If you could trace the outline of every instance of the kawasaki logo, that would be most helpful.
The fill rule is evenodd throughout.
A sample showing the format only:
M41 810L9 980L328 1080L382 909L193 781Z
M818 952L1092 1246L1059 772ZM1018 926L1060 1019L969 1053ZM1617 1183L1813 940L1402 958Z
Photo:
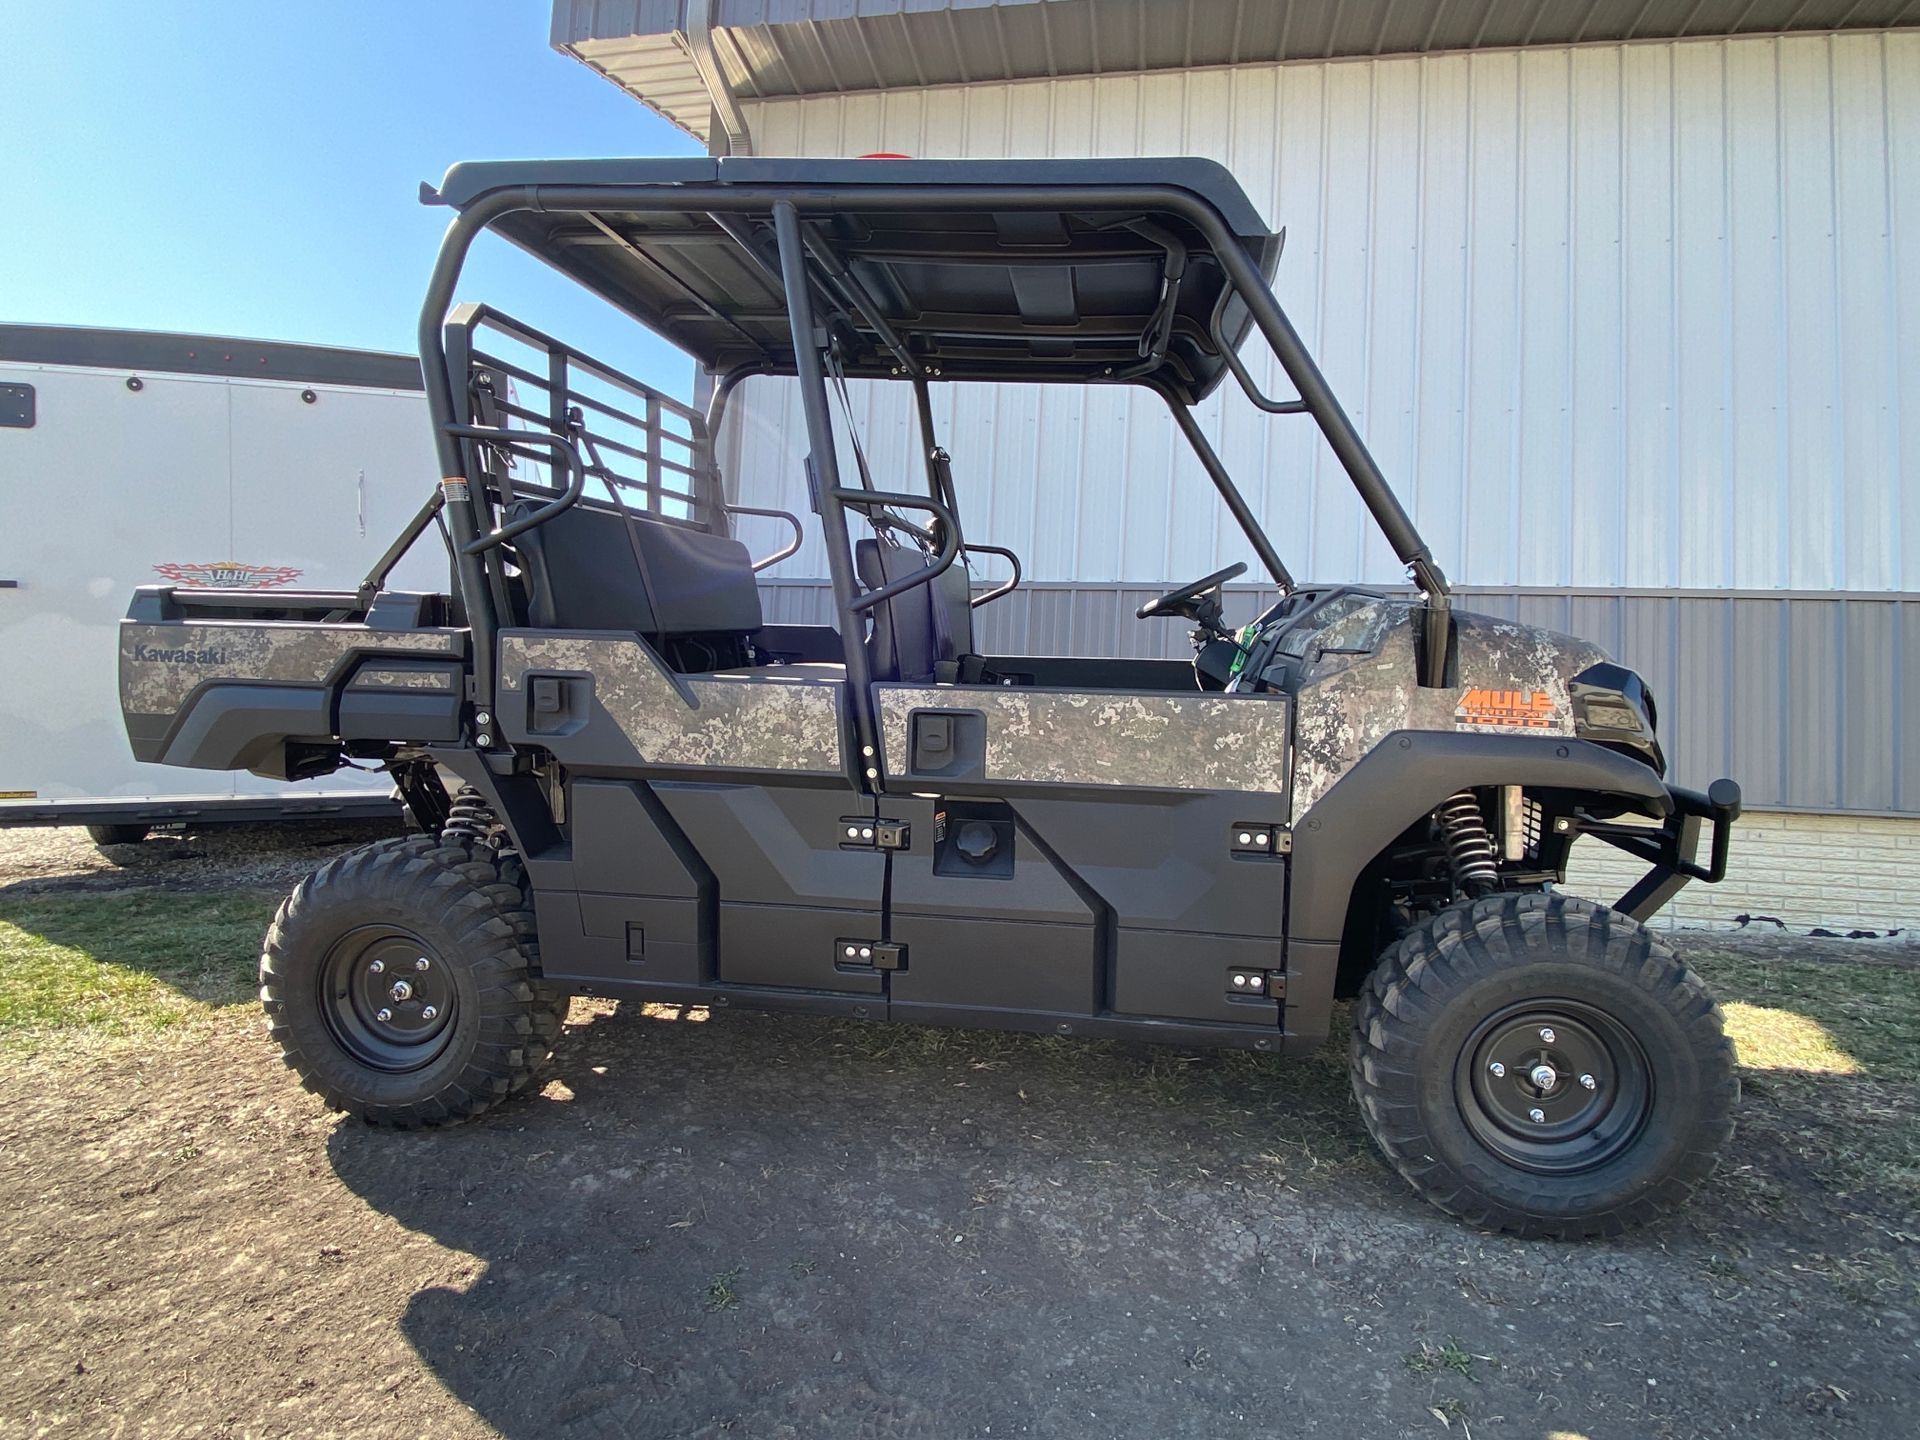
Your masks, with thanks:
M187 649L160 649L137 643L133 650L133 657L136 661L186 665L208 665L219 666L227 664L227 650L219 648Z

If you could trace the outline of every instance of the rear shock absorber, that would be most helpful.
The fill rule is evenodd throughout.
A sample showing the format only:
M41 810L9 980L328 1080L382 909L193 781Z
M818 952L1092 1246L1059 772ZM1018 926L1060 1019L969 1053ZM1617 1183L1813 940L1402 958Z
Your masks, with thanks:
M1495 848L1478 800L1471 790L1460 790L1444 801L1435 811L1457 887L1469 897L1482 895L1496 888L1498 879Z

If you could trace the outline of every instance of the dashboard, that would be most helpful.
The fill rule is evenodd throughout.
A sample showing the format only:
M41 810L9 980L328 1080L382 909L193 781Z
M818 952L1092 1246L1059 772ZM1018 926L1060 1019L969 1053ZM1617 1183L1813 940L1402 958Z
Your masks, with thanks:
M1295 690L1306 668L1318 658L1313 642L1325 629L1356 611L1390 598L1385 592L1356 586L1331 586L1296 590L1283 597L1254 621L1254 637L1247 648L1245 661L1227 688L1232 692Z

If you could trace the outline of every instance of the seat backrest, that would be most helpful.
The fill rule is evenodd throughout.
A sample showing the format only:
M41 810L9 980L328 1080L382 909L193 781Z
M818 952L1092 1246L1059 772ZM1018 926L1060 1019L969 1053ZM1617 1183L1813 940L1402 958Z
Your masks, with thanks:
M636 631L651 637L752 634L763 624L758 587L746 547L728 537L637 515L629 518L614 510L582 502L518 537L514 543L526 582L528 623L545 628ZM534 508L535 501L522 500L506 509L510 521Z
M974 654L969 572L963 560L958 560L926 584L914 586L872 609L873 631L869 644L873 679L923 683L939 679L938 666ZM919 549L869 537L855 543L856 568L862 585L870 590L922 568L928 559Z

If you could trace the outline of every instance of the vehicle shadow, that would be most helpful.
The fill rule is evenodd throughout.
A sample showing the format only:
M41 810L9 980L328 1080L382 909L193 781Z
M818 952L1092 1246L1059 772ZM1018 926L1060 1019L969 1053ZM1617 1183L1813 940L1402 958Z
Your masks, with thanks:
M419 1286L401 1323L406 1340L451 1392L504 1434L1266 1434L1282 1391L1301 1425L1424 1413L1398 1367L1351 1363L1357 1325L1408 1337L1493 1330L1521 1315L1571 1352L1593 1353L1592 1318L1746 1306L1769 1284L1801 1303L1854 1303L1846 1284L1906 1283L1884 1266L1828 1275L1808 1258L1847 1243L1810 1135L1846 1140L1831 1124L1869 1086L1896 1085L1873 1062L1848 1073L1748 1071L1749 1099L1732 1156L1682 1219L1617 1240L1569 1248L1476 1235L1424 1206L1376 1162L1346 1094L1344 1012L1326 1049L1301 1061L826 1021L579 1003L543 1090L456 1131L394 1136L344 1122L328 1141L333 1169L366 1203L474 1261ZM1786 1004L1771 967L1720 960L1715 979L1729 1005ZM1795 1013L1843 1047L1860 1043L1859 1017L1828 990L1800 990ZM1315 1376L1311 1396L1271 1382L1304 1369ZM1569 1386L1606 1384L1592 1365ZM1920 1123L1905 1085L1907 1137Z
M1245 1279L1263 1264L1257 1222L1271 1194L1388 1189L1346 1104L1339 1056L1304 1063L783 1017L593 1007L578 1006L544 1090L457 1131L395 1136L345 1122L328 1142L334 1171L366 1203L476 1260L471 1273L418 1289L401 1324L407 1340L451 1392L505 1434L703 1434L738 1422L746 1433L840 1434L1085 1433L1089 1416L1171 1404L1138 1377L1166 1374L1176 1333L1266 1329ZM1212 1398L1162 1434L1218 1432L1239 1381L1181 1370L1187 1388Z

